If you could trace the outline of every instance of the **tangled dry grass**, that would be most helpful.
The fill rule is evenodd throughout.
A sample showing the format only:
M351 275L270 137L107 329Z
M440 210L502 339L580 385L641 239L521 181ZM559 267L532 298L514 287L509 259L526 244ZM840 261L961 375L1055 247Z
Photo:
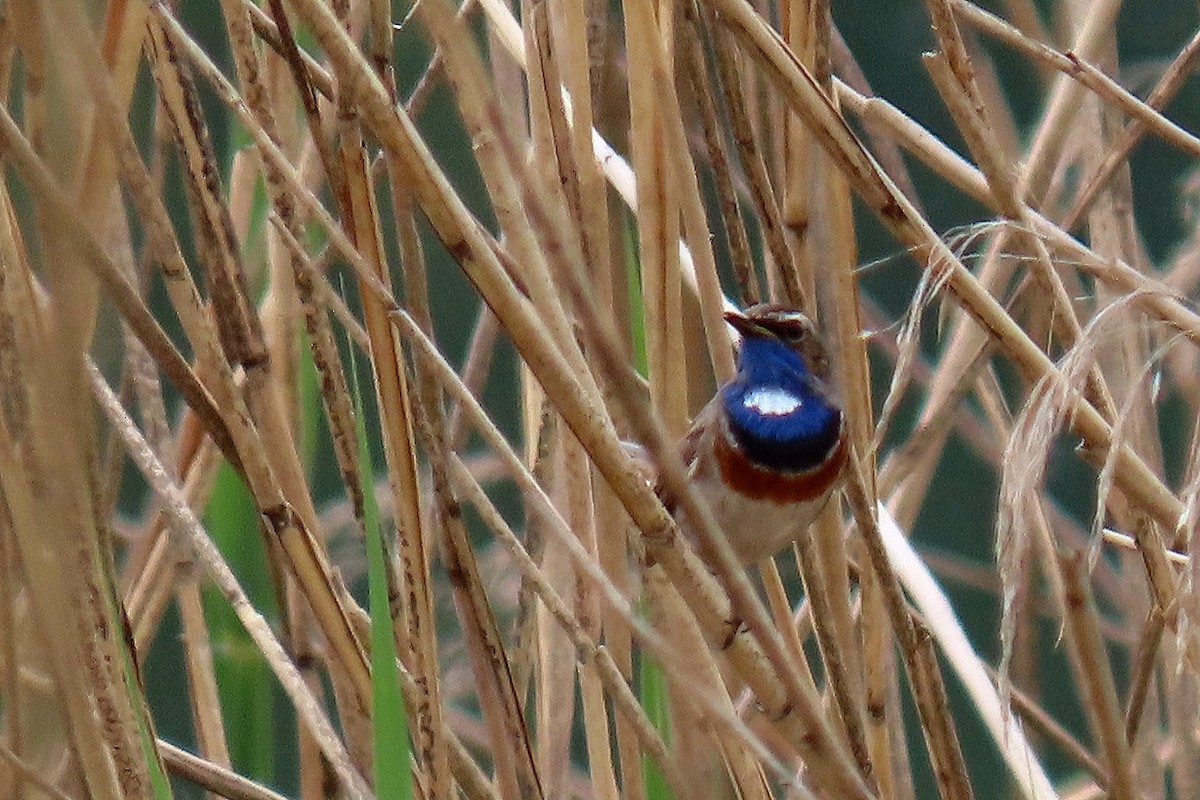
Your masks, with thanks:
M1190 300L1200 274L1194 227L1159 260L1149 257L1134 155L1148 142L1195 160L1200 140L1164 114L1192 74L1200 33L1179 39L1137 94L1121 78L1119 1L1059 2L1045 18L1031 0L1007 0L1002 17L966 0L925 0L926 75L955 130L939 137L869 86L851 47L820 0L583 3L420 0L402 19L382 0L224 0L206 3L48 1L0 5L0 205L0 797L280 797L269 783L300 797L640 798L1179 798L1200 796L1200 592L1189 554L1200 508L1200 318ZM734 362L723 309L770 298L810 310L827 336L855 450L845 490L797 546L747 573L712 523L685 542L627 446L635 440L672 496L704 520L674 445ZM889 261L919 271L916 284L888 283L893 319L864 285L858 237L873 219L893 237ZM987 564L913 546L931 509L952 526L995 532ZM1020 129L993 56L1023 62L1038 115ZM921 209L936 187L976 213L961 232L938 231ZM1187 202L1194 179L1156 188ZM180 671L174 696L153 678ZM158 735L180 730L186 751ZM990 596L995 617L969 606Z

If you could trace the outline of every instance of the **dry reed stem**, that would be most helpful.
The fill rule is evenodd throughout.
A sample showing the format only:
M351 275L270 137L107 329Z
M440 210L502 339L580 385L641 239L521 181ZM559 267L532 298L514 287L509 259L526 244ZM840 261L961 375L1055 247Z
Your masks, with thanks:
M145 555L144 559L129 558L123 572L125 610L132 629L134 642L140 650L149 646L170 596L174 579L188 567L173 546L166 532L169 521L160 508L151 518L152 522L142 537ZM220 462L218 453L210 440L206 440L196 452L195 460L184 464L178 471L182 473L181 488L193 510L199 513L212 490Z
M199 582L194 575L189 575L178 581L175 591L181 619L191 707L196 729L198 750L210 761L217 765L228 768L231 764L213 660L212 644L203 612Z
M842 508L835 498L818 519L812 533L818 556L817 568L823 570L831 612L827 617L814 611L813 618L818 627L825 618L831 620L837 646L830 663L830 680L850 740L864 773L877 783L882 798L894 797L894 778L888 768L891 734L869 710L868 690L878 698L897 680L892 659L880 655L894 646L886 627L884 606L872 573L861 577L861 618L854 620L849 564L852 557L862 562L864 555L858 542L847 543L841 526ZM796 131L796 157L812 160L813 185L795 187L799 193L810 194L812 230L806 238L809 254L806 278L816 299L818 280L832 297L832 305L831 346L839 355L837 371L852 444L869 453L874 425L866 346L859 314L858 255L850 187L829 158L817 148L809 133ZM831 86L830 59L832 28L829 6L820 2L806 5L798 34L811 54L804 59L828 92ZM868 491L875 500L874 464L869 468ZM860 640L856 624L862 625L863 635Z
M1119 167L1126 162L1132 149L1150 130L1150 123L1138 118L1125 127L1118 143L1114 144L1101 164L1097 166L1062 221L1061 227L1065 230L1071 230L1087 209L1109 182ZM1182 88L1185 78L1190 72L1200 51L1200 32L1197 33L1175 58L1148 95L1145 104L1155 112L1160 112L1169 100Z
M715 222L724 232L741 298L747 306L761 302L763 296L752 258L749 240L734 188L733 166L722 132L716 97L708 81L703 79L707 72L706 50L696 3L683 3L684 24L679 27L683 41L678 62L687 74L692 95L695 99L701 117L707 156L705 160L711 171L721 211ZM717 375L723 375L718 368Z
M710 7L700 2L699 17L705 21L716 59L718 78L733 134L734 142L754 201L773 272L782 283L781 296L786 302L801 308L811 302L812 298L805 298L794 264L795 259L784 235L784 220L771 185L765 159L753 130L742 83L743 74L737 68L737 55L732 43L724 37L714 23Z
M1153 608L1140 634L1131 659L1133 667L1124 718L1126 739L1131 743L1137 741L1137 735L1143 721L1143 715L1155 667L1154 662L1159 654L1166 622L1166 614L1161 609Z
M75 370L58 370L54 365L78 363L66 331L47 325L45 317L54 310L27 263L12 262L0 290L7 363L24 365L22 373L5 376L20 380L22 397L0 419L0 478L8 530L28 597L24 614L17 615L17 626L37 645L14 652L14 664L45 673L54 702L39 713L53 715L41 720L27 715L42 707L26 694L26 722L50 737L46 748L39 748L38 768L95 797L149 797L151 765L139 755L140 712L136 705L146 700L131 690L116 611L103 555L103 529L88 498L89 478L85 448L72 444L89 442L94 436L75 383ZM57 273L71 262L67 260L46 277L49 286L59 293L59 302L68 302L74 288ZM62 593L70 580L78 591Z
M487 784L486 780L473 760L468 756L464 747L452 733L447 730L441 732L439 736L448 742L450 767L461 788L472 798L492 797L496 794ZM301 266L315 286L326 285L318 275L300 243L290 237L288 230L280 228L282 241L298 259ZM417 688L414 676L401 663L400 674L405 698L410 702L416 695ZM344 602L351 611L351 623L365 615L339 587ZM358 340L364 351L369 345L365 335ZM387 302L387 295L385 291L380 298ZM397 308L392 300L389 309ZM364 626L356 624L356 629L363 630Z
M1040 736L1044 736L1079 767L1089 772L1100 786L1106 786L1108 781L1106 767L1095 756L1064 727L1044 710L1036 701L1019 690L1013 689L1009 691L1008 697L1012 704L1012 710L1021 715L1023 721L1037 732ZM993 679L999 681L999 676L995 675Z
M1023 208L1021 212L1029 214L1037 234L1046 236L1048 241L1066 257L1087 259L1083 266L1100 279L1110 282L1116 290L1127 293L1143 287L1151 290L1139 296L1142 307L1193 338L1200 334L1200 327L1190 310L1178 303L1172 292L1155 290L1153 280L1139 274L1121 262L1104 261L1034 211ZM1122 482L1160 523L1174 531L1183 509L1138 458L1122 448L1119 457ZM1087 440L1097 436L1095 447L1098 453L1107 453L1110 432L1089 405L1073 420L1078 430ZM934 147L932 163L943 166L966 165L960 160L946 159L946 148L915 129L907 118L903 121L891 113L876 118L904 125L893 130L915 135L916 139L902 138L903 142L913 141ZM1030 366L1037 363L1034 374L1052 375L1049 362L1024 335L1013 332L1015 339L1000 336L1001 342L1020 349L1023 355L1031 357ZM970 180L978 187L973 193L982 200L987 197L979 183L981 176L976 172ZM983 307L990 307L988 318L998 310L993 301L983 299ZM880 101L870 100L870 109L882 110L887 106ZM847 87L840 92L844 96L855 97ZM979 296L972 286L972 296Z
M576 228L587 215L594 228L580 228L579 245L587 263L607 264L607 216L602 197L596 196L598 174L587 143L578 133L578 121L586 118L590 131L591 118L587 49L580 9L573 4L553 8L546 2L523 3L526 60L531 66L530 122L532 151L547 180L553 176L561 190L557 199ZM563 793L569 765L577 678L584 705L583 727L589 731L608 730L607 714L602 702L597 702L598 679L590 669L576 663L564 631L545 608L535 609L538 679L537 699L538 757L547 797ZM561 511L590 553L598 550L589 471L585 455L544 404L536 384L526 383L529 415L542 404L537 436L539 450L535 466L552 492ZM588 635L598 639L599 623L589 591L577 579L558 541L531 530L530 542L537 545L539 563L553 582L571 601L571 608L585 620L593 620ZM600 794L612 794L616 780L607 747L588 736L593 781ZM567 107L559 87L566 75L580 94L580 102ZM511 139L519 137L519 125L506 128ZM512 77L519 86L519 70L514 69Z
M354 796L365 797L368 793L365 782L354 770L340 741L320 704L305 685L301 675L266 621L255 609L167 471L149 447L94 365L88 365L88 371L97 400L120 434L130 455L161 498L177 529L185 538L195 557L221 591L291 697L298 713L314 734L346 790Z
M398 554L400 574L389 592L406 598L395 616L396 625L406 624L404 641L409 669L417 676L418 695L414 698L417 751L422 764L427 765L432 790L447 792L445 744L435 732L440 729L439 675L430 572L432 539L423 522L418 479L416 446L409 385L402 362L402 356L387 319L387 308L375 293L360 284L365 325L371 345L370 353L383 428L383 442L398 526ZM343 226L351 232L355 247L366 256L375 278L386 286L389 279L378 212L364 148L357 126L350 125L341 133L340 161L345 178L346 193L343 209Z
M1032 59L1042 62L1091 90L1110 107L1123 111L1138 125L1156 134L1166 142L1191 155L1200 155L1200 139L1184 130L1161 114L1154 103L1137 98L1089 62L1077 45L1065 54L1023 34L1003 21L965 0L946 0L952 11L956 12L981 30L1015 48ZM1089 36L1096 35L1108 25L1110 30L1112 19L1109 13L1096 12L1093 27L1081 33L1081 40L1092 41ZM1187 62L1195 51L1195 45L1190 45L1181 53ZM1085 189L1076 202L1087 199L1095 190ZM1071 213L1070 217L1077 217L1078 213Z
M660 102L663 91L671 95L672 71L665 66L673 56L667 49L674 44L668 33L667 6L657 12L648 0L628 0L624 5L626 48L629 57L630 125L632 160L640 200L637 209L639 256L642 277L643 315L646 332L646 355L651 401L671 437L680 438L686 433L688 418L687 384L683 370L682 287L679 270L680 208L680 177L666 152L677 144L668 133L668 117L678 106Z
M903 656L936 779L943 798L971 798L973 794L959 740L951 717L945 713L947 702L943 681L925 624L908 614L899 581L887 553L875 516L875 509L857 459L852 457L851 472L848 478L847 498L865 545L873 569L879 578L882 597Z
M160 739L157 743L159 752L164 761L172 771L199 785L233 800L284 800L284 796L231 771L224 766L201 758Z
M1072 654L1072 665L1079 676L1079 685L1093 700L1085 706L1094 738L1098 741L1110 771L1108 790L1113 798L1130 798L1138 796L1133 777L1130 749L1121 722L1116 686L1097 625L1098 614L1085 579L1085 559L1081 553L1062 553L1059 558L1067 593L1067 632Z

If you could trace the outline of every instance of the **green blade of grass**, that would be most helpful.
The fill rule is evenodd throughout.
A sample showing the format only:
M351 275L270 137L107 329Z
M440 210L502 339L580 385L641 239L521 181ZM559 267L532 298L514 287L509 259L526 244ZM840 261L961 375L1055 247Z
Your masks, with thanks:
M624 244L627 289L629 294L629 322L635 368L644 377L648 376L648 356L646 350L645 320L636 226L627 218L622 228ZM670 714L664 674L658 664L649 658L642 658L639 670L639 698L648 716L665 743L670 743ZM643 789L647 800L674 800L661 768L652 758L643 755Z
M137 730L138 742L146 763L151 789L155 800L173 800L173 792L157 750L156 735L142 680L133 655L133 639L113 578L116 569L109 559L102 554L97 560L98 574L103 577L105 609L112 623L112 629L125 631L125 636L115 637L115 643L119 651L123 687L128 696Z
M670 744L670 731L669 708L664 675L658 664L649 658L641 658L639 674L639 692L642 705L651 721L666 743ZM656 761L648 756L643 754L643 767L645 796L649 800L673 800L673 796L662 772Z
M231 762L236 770L254 780L268 784L274 782L276 750L288 734L276 718L274 683L271 672L232 609L213 585L206 584L202 593L205 616L213 645L214 671L223 709L236 711L237 724L226 728ZM277 614L261 536L245 535L260 523L254 500L231 467L224 463L218 471L217 480L205 514L205 523L231 567L240 577L255 606L269 616Z
M364 523L368 564L368 592L371 634L372 721L374 757L374 780L376 796L382 800L407 800L413 796L410 747L406 714L400 690L393 625L389 610L387 574L378 508L371 482L367 480L364 490ZM356 428L360 473L366 476L373 475L369 445L366 434L363 405L354 348L349 347L356 419Z

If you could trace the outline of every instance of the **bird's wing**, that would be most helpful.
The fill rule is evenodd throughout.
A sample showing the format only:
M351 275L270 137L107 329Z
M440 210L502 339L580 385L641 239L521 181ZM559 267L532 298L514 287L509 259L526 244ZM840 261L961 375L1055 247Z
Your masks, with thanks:
M679 454L685 466L689 480L694 480L698 469L703 468L699 454L711 449L712 438L718 430L718 415L720 411L719 395L711 400L694 418L691 427L679 443ZM655 489L666 508L674 515L676 500L659 479L655 483Z
M689 477L693 477L698 461L697 455L705 450L711 442L711 437L716 434L721 410L720 394L718 392L695 417L689 430L680 443L680 454L683 461L688 470Z

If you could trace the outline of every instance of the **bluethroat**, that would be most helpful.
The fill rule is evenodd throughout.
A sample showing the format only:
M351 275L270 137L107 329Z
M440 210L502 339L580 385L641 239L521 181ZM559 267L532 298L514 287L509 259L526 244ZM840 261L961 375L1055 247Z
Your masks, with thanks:
M828 386L829 366L825 349L811 320L799 310L776 304L758 304L742 312L727 312L724 319L741 334L736 376L722 386L695 419L681 447L693 483L706 500L740 560L748 565L773 554L803 534L841 483L849 455L842 410Z

